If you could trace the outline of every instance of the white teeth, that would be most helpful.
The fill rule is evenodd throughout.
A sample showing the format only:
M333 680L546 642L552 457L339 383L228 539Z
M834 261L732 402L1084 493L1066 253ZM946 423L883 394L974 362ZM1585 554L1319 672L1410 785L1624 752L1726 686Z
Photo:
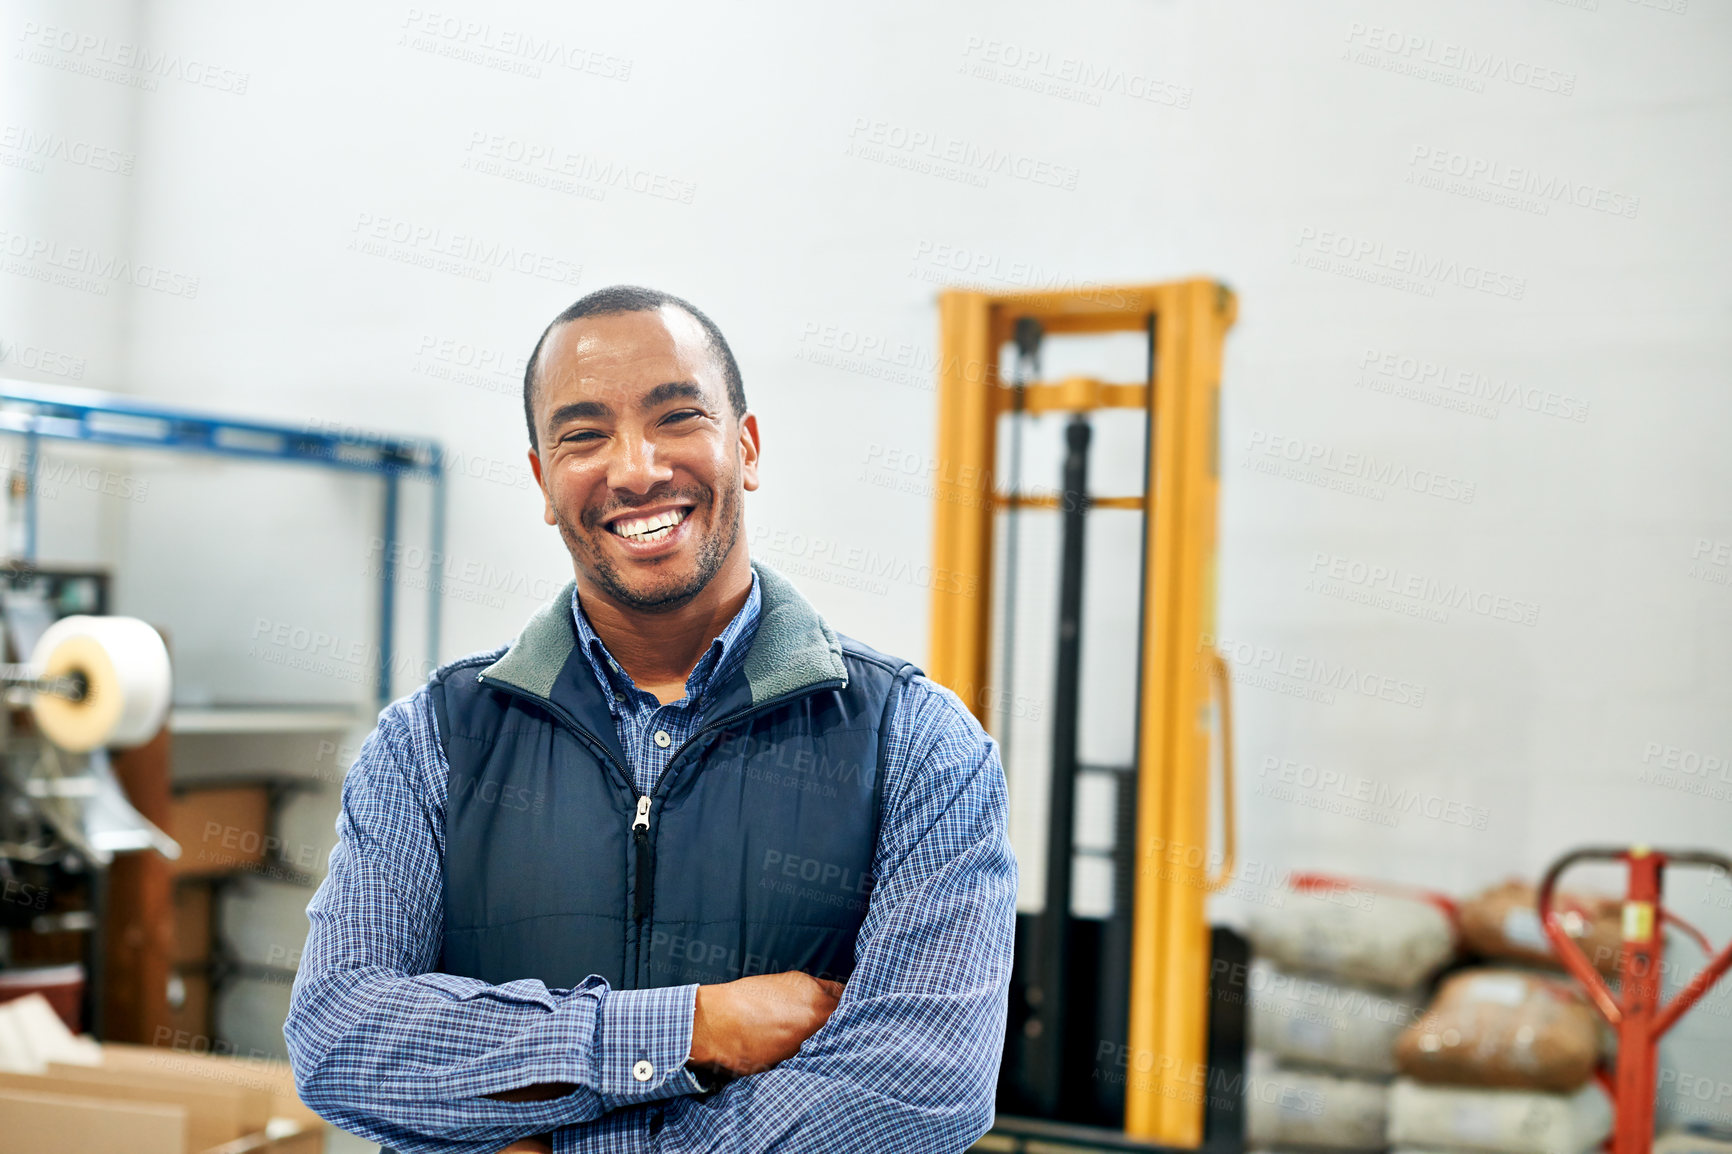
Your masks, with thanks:
M646 518L632 518L619 520L610 526L611 531L623 537L641 541L654 541L662 539L669 535L674 527L684 520L688 511L684 509L677 509Z

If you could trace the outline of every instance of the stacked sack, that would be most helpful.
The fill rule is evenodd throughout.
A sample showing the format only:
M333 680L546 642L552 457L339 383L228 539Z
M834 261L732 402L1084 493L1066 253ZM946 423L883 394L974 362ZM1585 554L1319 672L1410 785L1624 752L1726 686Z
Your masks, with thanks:
M1248 933L1258 957L1249 974L1251 1054L1246 1106L1246 1135L1249 1148L1371 1152L1386 1149L1391 1076L1396 1075L1395 1043L1422 1011L1424 983L1455 954L1455 931L1449 916L1428 901L1344 888L1289 893L1282 907L1259 911L1250 918Z
M1389 1138L1399 1152L1462 1151L1478 1154L1586 1154L1606 1139L1613 1124L1610 1103L1592 1076L1602 1054L1603 1036L1597 1015L1568 978L1505 964L1458 971L1442 984L1429 1010L1398 1037L1394 1053L1401 1075L1392 1086L1389 1102ZM1557 965L1539 925L1532 886L1510 881L1463 903L1460 918L1464 944L1485 958L1533 964ZM1618 948L1615 901L1579 896L1558 899L1565 927L1599 968L1615 968Z
M1461 903L1459 917L1464 948L1485 958L1553 968L1561 968L1538 917L1536 886L1513 879L1490 888ZM1552 902L1560 925L1600 973L1609 977L1617 975L1621 941L1621 900L1587 893L1556 893Z
M1600 1056L1600 1039L1596 1016L1579 993L1559 979L1519 970L1479 968L1460 971L1445 981L1427 1013L1398 1038L1394 1053L1401 1072L1421 1082L1570 1093L1590 1081Z

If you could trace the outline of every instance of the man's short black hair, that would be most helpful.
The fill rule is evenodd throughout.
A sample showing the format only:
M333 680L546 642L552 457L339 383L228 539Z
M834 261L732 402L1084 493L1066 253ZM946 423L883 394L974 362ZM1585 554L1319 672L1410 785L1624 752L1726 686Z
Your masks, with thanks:
M692 317L704 330L713 355L722 367L730 404L736 419L746 414L746 404L740 370L728 344L718 326L702 311L683 299L662 291L638 286L617 285L597 290L579 299L554 318L544 330L527 362L523 390L524 411L532 449L539 450L534 414L534 396L539 356L548 334L559 325L586 317L657 310L669 306L680 309Z

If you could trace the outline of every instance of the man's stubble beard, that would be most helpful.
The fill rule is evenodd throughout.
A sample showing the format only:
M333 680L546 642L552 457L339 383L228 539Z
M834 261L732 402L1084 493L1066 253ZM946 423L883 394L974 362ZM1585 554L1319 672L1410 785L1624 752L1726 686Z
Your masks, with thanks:
M697 543L696 570L691 580L679 588L645 595L627 585L612 560L599 550L591 548L590 540L569 522L563 510L555 507L556 524L568 551L581 567L587 558L587 576L615 601L638 611L656 613L675 611L689 603L707 587L737 544L740 526L741 502L736 470L720 487L722 498L718 517L712 523L712 532ZM607 533L611 531L598 525L594 532Z

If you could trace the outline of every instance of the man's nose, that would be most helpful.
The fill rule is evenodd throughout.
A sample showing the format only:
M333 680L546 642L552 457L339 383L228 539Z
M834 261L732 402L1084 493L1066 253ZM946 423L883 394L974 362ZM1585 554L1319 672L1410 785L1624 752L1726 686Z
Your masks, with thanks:
M609 463L608 483L612 488L636 492L646 492L655 485L672 478L672 469L657 463L655 442L648 438L628 434L615 439L616 449Z

